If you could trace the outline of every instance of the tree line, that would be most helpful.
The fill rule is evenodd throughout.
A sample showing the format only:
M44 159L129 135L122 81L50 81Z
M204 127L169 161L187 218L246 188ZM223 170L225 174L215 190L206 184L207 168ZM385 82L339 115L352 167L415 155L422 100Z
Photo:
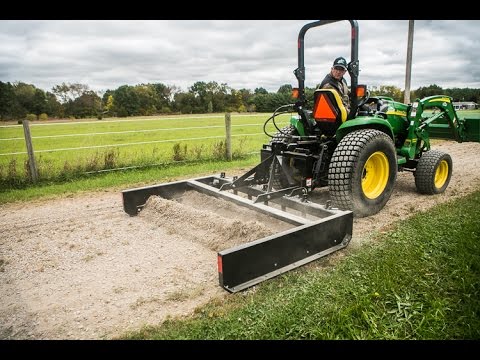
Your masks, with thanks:
M145 116L163 114L191 114L229 112L272 112L279 106L294 102L291 96L292 86L288 84L281 85L276 92L269 92L261 86L252 91L248 89L234 89L223 83L197 81L184 92L176 86L171 86L160 83L153 83L133 85L123 85L114 90L107 90L103 92L96 92L90 89L88 85L76 83L64 83L55 86L49 91L42 90L33 85L20 82L0 82L0 120L4 121L11 120L61 118L73 118L78 119L96 117L100 119L105 116L112 117ZM435 84L427 87L421 87L411 92L411 99L441 94L450 96L456 101L465 101L480 102L480 89L460 88L443 89ZM370 96L385 95L402 102L404 97L403 91L395 86L370 87ZM305 88L307 99L313 99L314 88Z

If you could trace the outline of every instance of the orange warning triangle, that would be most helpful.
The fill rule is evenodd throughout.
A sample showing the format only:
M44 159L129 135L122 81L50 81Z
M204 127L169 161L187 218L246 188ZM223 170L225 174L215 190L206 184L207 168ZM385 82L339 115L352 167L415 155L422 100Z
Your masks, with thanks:
M335 120L336 118L336 114L330 103L326 98L326 94L320 94L319 97L320 97L317 102L317 105L315 109L314 116L315 119L322 119Z

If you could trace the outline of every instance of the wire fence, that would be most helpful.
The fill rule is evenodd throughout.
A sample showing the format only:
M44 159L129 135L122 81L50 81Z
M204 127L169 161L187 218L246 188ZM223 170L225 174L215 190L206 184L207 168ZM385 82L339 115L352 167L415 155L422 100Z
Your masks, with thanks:
M34 153L45 153L58 152L80 150L91 149L108 148L112 148L128 146L134 146L150 144L156 144L177 142L181 142L199 140L224 139L226 136L207 136L205 137L200 137L182 138L165 140L161 140L141 142L137 142L117 144L110 144L91 146L78 147L62 148L50 149L38 150ZM2 156L17 155L28 154L28 151L22 151L20 152L15 152L0 154ZM251 133L253 134L232 135L232 137L237 137L242 136L246 137L251 136L256 136L263 135L263 133ZM84 135L88 136L89 134Z
M218 160L229 153L235 157L250 156L259 152L261 145L269 139L264 130L264 119L269 116L264 114L234 115L229 128L230 134L226 133L226 124L227 114L207 116L187 116L156 118L139 118L133 119L44 123L33 123L25 122L21 125L0 125L0 182L18 182L24 180L66 178L80 174L89 174L182 163L191 161ZM226 149L228 134L231 138L230 149ZM286 124L285 117L278 122L278 127ZM25 124L31 133L27 138ZM38 164L36 171L31 164Z

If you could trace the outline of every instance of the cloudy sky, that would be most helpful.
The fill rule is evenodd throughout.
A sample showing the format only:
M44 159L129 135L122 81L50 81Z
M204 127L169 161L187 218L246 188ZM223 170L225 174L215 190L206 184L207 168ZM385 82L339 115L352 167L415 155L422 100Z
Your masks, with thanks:
M185 91L197 81L225 83L234 89L263 87L269 91L277 91L282 84L299 85L292 71L297 67L297 37L302 26L315 20L42 20L0 20L0 81L29 83L47 91L63 82L87 84L91 89L100 92L127 84L160 83L176 86ZM411 89L435 84L444 88L460 87L480 88L480 20L415 20L411 84ZM408 32L408 20L359 20L359 37L360 83L370 86L391 85L404 89ZM337 56L343 56L350 60L350 25L347 20L310 29L305 37L306 86L313 87L321 81Z

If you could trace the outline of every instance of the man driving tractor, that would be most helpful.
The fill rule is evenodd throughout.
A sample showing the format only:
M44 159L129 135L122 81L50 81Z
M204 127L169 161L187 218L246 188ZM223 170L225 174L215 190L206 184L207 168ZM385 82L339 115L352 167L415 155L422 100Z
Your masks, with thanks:
M348 114L350 111L350 96L349 98L350 91L344 76L347 70L347 63L344 57L339 57L334 60L330 73L327 74L321 83L317 87L317 89L332 89L336 90L339 94L346 109Z

